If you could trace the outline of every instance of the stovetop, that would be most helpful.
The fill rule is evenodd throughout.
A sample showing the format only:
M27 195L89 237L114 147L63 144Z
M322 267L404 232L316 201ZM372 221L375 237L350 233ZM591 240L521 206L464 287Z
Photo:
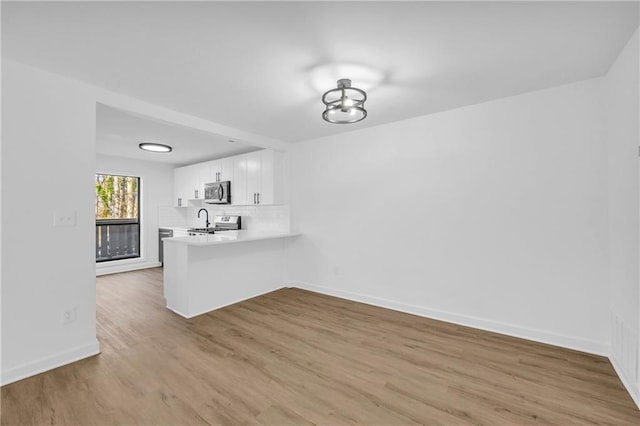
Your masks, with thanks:
M217 227L213 228L209 227L211 228L192 228L188 229L188 232L206 234L211 234L223 231L237 230L236 229Z
M187 232L206 234L212 234L216 231L215 230L214 228L192 228L187 230L189 231Z

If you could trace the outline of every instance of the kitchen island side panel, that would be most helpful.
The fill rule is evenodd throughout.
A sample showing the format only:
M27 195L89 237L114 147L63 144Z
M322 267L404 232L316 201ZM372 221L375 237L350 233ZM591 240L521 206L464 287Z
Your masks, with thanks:
M190 318L237 302L282 288L286 282L285 253L286 239L266 239L233 244L207 245L202 246L175 243L166 244L169 253L178 255L171 258L185 266L171 264L171 260L165 263L165 285L167 289L167 307L184 316ZM179 254L186 250L186 259ZM175 275L174 271L182 271Z
M189 311L188 300L188 292L184 284L190 281L188 267L188 246L180 244L168 244L164 243L164 274L163 278L164 294L167 307L182 316L186 316Z

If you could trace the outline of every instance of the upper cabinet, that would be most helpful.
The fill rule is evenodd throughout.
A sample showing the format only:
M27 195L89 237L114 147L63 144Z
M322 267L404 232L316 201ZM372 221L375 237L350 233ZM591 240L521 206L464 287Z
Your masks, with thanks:
M187 167L182 167L174 169L174 207L187 207L188 194L190 186L188 182L188 171Z
M259 184L257 194L257 200L258 204L280 204L284 202L284 197L283 178L284 172L283 155L271 150L258 151L259 166Z
M204 183L210 180L210 167L205 163L201 163L178 168L174 169L174 206L179 207L188 207L188 200L201 200L204 196Z
M284 173L284 154L267 149L250 153L178 168L174 169L175 206L186 207L189 200L203 199L204 195L204 184L219 181L231 181L232 205L259 205L280 204L285 202Z
M233 204L244 205L261 205L280 204L285 202L284 191L284 158L282 153L266 149L235 157L234 164L234 178L232 184Z
M233 157L217 160L212 161L207 164L211 164L210 171L210 178L209 182L232 181L234 177L234 161Z
M241 155L233 157L234 165L234 176L231 183L232 200L232 204L237 205L244 205L251 204L247 195L247 155Z

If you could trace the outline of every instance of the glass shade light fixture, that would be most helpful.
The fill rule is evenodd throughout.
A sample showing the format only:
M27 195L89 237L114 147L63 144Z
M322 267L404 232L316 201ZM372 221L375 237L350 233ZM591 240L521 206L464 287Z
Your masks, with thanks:
M351 79L341 79L337 81L337 88L328 91L322 96L322 100L326 107L322 115L324 120L331 123L342 124L353 123L358 122L366 118L367 114L364 104L367 99L366 93L362 90L351 86Z
M172 147L167 145L155 143L145 142L146 143L141 143L139 144L139 148L146 151L155 152L167 153L172 151Z

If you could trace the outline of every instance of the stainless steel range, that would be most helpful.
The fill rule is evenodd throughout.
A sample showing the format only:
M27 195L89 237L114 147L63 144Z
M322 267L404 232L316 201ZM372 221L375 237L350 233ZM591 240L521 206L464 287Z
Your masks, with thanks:
M213 234L217 232L233 230L241 230L241 216L234 216L228 215L224 216L218 215L214 217L213 227L199 228L192 228L188 230L189 235L200 235Z
M215 231L240 230L241 228L241 216L232 216L226 215L228 216L215 216L214 223L213 222Z

